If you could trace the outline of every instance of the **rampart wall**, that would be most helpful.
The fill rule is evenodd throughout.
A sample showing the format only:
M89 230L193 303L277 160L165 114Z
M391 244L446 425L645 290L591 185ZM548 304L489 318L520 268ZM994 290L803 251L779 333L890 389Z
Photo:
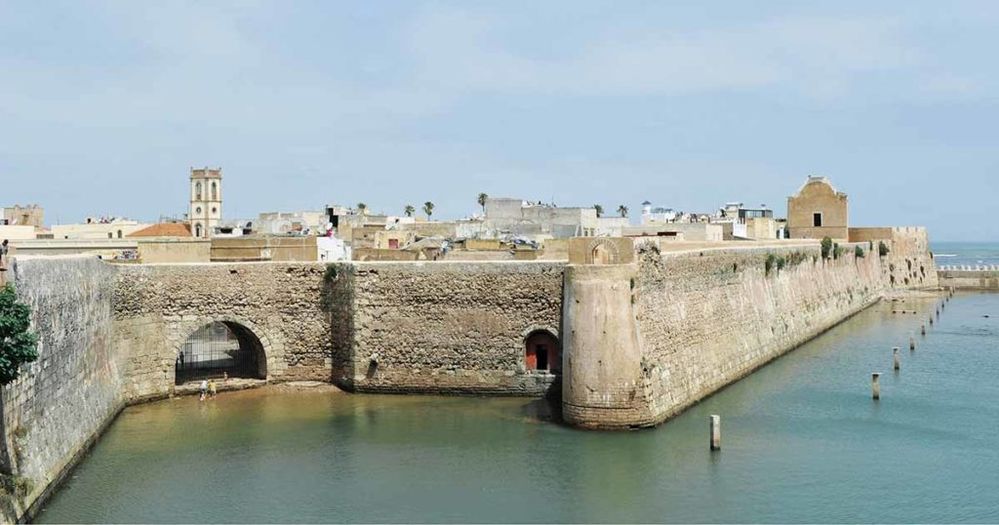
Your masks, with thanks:
M563 416L571 423L587 427L618 428L649 426L662 422L719 389L812 338L873 303L891 289L937 287L936 272L926 247L925 231L914 230L887 241L891 251L885 258L870 252L871 243L843 244L839 258L822 259L819 244L811 246L720 249L675 253L642 252L638 264L602 267L568 266L564 316L567 335ZM593 325L605 327L605 331L576 339L575 331L584 332ZM616 351L606 349L610 343L592 344L596 336L618 342ZM630 288L631 304L621 301L619 295ZM640 352L627 351L637 339Z
M32 503L40 501L124 405L123 378L127 358L114 343L111 302L116 278L116 269L94 258L64 257L22 258L15 265L14 278L19 299L32 308L34 329L39 337L37 361L23 367L19 379L2 388L3 431L2 464L8 483L2 499L2 514L7 522L28 513Z
M534 331L545 330L558 338L560 331L563 262L434 262L412 263L376 262L337 265L331 286L334 291L334 351L342 384L361 392L443 392L450 393L539 395L545 393L556 379L551 373L527 371L525 363L525 338Z
M258 337L265 352L269 381L324 380L358 392L544 395L560 389L560 375L526 369L525 340L532 332L544 330L563 340L563 401L568 422L589 426L643 426L658 423L877 300L891 288L935 287L937 274L925 248L925 232L892 239L890 255L883 258L868 250L862 258L847 244L838 260L821 261L817 245L769 248L750 245L661 254L649 248L627 265L569 265L559 262L361 262L333 264L275 263L107 265L93 258L42 258L19 261L14 274L19 297L32 306L34 325L41 338L39 361L25 367L23 378L2 390L6 471L27 482L18 503L8 498L7 516L24 517L24 509L39 501L124 404L173 394L176 354L190 333L213 321L237 322ZM768 255L784 257L784 267L765 270ZM598 250L591 254L591 263L622 255ZM606 249L624 246L612 239Z

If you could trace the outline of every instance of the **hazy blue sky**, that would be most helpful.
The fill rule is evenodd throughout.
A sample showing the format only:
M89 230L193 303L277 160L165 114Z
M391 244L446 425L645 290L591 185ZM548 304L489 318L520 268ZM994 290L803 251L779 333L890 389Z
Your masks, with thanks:
M555 201L561 205L628 204L636 213L642 200L688 210L713 210L727 200L770 204L783 216L787 199L810 173L826 175L851 196L851 222L857 225L926 224L936 239L999 239L995 216L999 176L999 59L999 2L584 2L373 2L6 1L0 0L0 203L40 202L51 222L73 222L88 214L117 213L145 220L185 211L189 166L222 166L226 175L226 216L253 216L260 211L317 209L326 203L368 203L371 209L399 213L405 204L434 200L440 217L458 217L474 212L477 192Z

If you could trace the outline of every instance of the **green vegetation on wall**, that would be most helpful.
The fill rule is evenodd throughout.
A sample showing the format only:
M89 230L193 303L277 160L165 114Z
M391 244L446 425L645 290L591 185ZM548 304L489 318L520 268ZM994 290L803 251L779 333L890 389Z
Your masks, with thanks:
M890 251L887 245L883 241L879 241L878 250L879 257L883 257L887 256Z
M821 253L823 259L828 259L833 252L833 247L834 245L832 239L829 237L824 237L821 241Z
M31 311L28 306L17 301L13 286L7 284L0 291L0 384L7 385L19 377L21 365L35 361L38 357L37 350L37 337L30 329L30 322Z

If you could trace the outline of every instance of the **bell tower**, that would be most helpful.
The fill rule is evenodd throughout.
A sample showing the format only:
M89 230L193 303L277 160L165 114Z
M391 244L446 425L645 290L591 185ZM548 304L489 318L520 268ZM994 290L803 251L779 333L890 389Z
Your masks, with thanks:
M197 169L191 167L190 174L190 206L188 215L192 236L200 238L209 238L221 221L222 213L222 168L212 169L206 167Z

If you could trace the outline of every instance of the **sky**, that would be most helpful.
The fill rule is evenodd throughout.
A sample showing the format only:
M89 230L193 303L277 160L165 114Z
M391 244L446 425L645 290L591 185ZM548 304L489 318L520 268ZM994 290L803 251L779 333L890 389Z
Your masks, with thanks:
M321 209L326 203L366 203L371 210L400 214L406 204L436 203L435 218L460 218L475 212L477 194L551 201L563 206L600 204L608 211L626 204L636 217L642 201L689 211L712 211L729 201L768 205L783 217L787 200L810 175L824 175L850 197L852 226L926 225L935 240L999 240L995 211L999 188L999 59L999 2L839 2L443 1L108 2L0 0L0 204L40 203L49 223L79 222L88 215L122 215L146 221L187 211L189 167L223 167L225 217L254 218L258 212Z

